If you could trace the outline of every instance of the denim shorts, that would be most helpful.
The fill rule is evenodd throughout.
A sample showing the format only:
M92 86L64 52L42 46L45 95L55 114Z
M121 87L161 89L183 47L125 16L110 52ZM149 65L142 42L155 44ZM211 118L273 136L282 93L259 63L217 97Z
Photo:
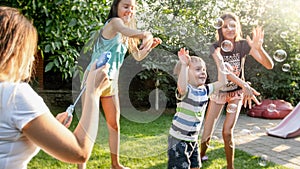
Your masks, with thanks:
M187 141L179 140L171 136L169 136L168 141L168 169L181 169L200 168L201 164L199 150L198 142L191 142Z

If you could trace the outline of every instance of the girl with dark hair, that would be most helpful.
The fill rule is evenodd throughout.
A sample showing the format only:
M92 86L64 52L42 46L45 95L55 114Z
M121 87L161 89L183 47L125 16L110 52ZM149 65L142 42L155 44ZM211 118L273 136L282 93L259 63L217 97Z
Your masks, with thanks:
M121 165L119 161L120 130L119 120L120 118L120 110L118 94L118 82L119 70L123 63L127 50L133 56L135 60L140 61L144 59L148 55L151 50L161 43L161 39L153 37L151 33L147 31L136 30L136 21L134 17L136 8L136 0L114 0L112 3L111 9L105 24L103 28L102 28L94 46L91 63L103 53L108 51L112 53L109 62L110 67L108 73L111 84L104 92L101 96L100 100L103 108L109 132L109 144L111 155L111 169L123 169L128 168ZM89 65L85 73L86 75L89 71ZM141 45L139 46L140 39L142 41Z
M232 50L222 50L221 53L225 63L227 62L231 67L233 73L227 75L228 83L223 87L221 87L219 91L212 94L210 100L206 114L201 142L201 157L203 162L209 158L205 154L216 123L226 103L227 103L226 115L222 132L227 163L227 169L234 169L234 144L233 131L239 115L243 102L245 107L249 104L250 109L252 100L257 104L260 102L255 97L260 94L248 85L244 77L244 66L246 55L250 54L258 62L268 69L272 69L274 64L271 58L267 53L262 46L263 42L264 34L262 27L256 27L253 31L253 35L252 40L248 35L246 39L242 38L241 26L238 17L232 13L224 13L221 17L224 22L221 28L217 30L217 41L210 48L211 53L218 47L222 47L222 43L226 40L230 41L233 46Z

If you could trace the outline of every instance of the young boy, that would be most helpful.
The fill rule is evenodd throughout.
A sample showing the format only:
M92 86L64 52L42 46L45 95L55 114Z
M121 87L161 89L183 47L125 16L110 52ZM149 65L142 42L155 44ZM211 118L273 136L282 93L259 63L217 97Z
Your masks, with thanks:
M206 66L204 61L200 57L194 56L189 56L189 51L181 48L178 54L179 60L174 69L174 72L178 77L176 97L179 101L177 104L176 114L174 116L171 128L170 127L168 142L168 169L185 169L183 168L192 169L200 169L201 166L200 155L198 151L198 138L208 101L209 95L215 90L216 90L226 83L226 70L219 48L213 53L213 57L217 64L218 70L218 81L210 84L205 84L207 77Z

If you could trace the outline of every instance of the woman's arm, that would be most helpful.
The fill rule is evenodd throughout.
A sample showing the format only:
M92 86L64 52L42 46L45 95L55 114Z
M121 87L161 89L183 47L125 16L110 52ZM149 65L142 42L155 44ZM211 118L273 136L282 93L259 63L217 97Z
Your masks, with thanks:
M104 69L100 68L95 71L95 64L93 64L92 69L89 74L87 79L85 96L83 108L82 115L78 124L76 128L73 133L64 126L50 113L46 113L36 118L27 124L22 130L26 137L43 149L46 152L58 159L65 162L78 163L82 163L88 160L92 150L97 134L98 129L99 113L99 97L103 89L109 85L108 79ZM105 66L105 70L108 66Z
M72 115L68 121L66 121L68 122L64 124L65 120L67 120L68 118L68 112L63 112L58 114L57 113L56 118L57 120L66 127L69 128L71 124L73 118Z
M264 32L261 26L260 28L259 26L254 29L253 30L253 36L252 41L248 35L247 37L247 41L251 48L250 53L251 56L266 68L268 69L272 69L274 65L273 61L266 51L264 49L262 46L264 37Z

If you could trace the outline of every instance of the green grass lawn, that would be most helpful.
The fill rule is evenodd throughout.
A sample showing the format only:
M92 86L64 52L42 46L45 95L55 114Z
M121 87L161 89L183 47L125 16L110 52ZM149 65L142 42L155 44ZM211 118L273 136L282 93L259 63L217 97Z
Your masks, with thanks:
M121 125L121 144L120 151L121 157L120 159L121 163L133 169L167 169L167 139L169 127L170 127L173 115L169 114L163 114L153 121L145 123L137 123L122 117L120 121ZM91 157L87 164L87 169L110 169L110 155L108 145L108 133L104 118L101 116L97 141L94 147ZM77 169L76 165L63 163L51 157L42 151L40 151L38 155L32 159L28 167L30 169ZM285 167L269 162L266 166L263 167L258 164L259 158L237 149L235 155L235 165L236 169L257 169L261 168L274 169L285 169ZM209 169L221 169L226 168L226 164L225 155L223 147L223 143L217 142L213 142L214 148L208 150L207 154L209 157L209 161L203 163L202 168ZM72 130L78 121L75 117L70 128ZM65 110L56 110L57 113Z

